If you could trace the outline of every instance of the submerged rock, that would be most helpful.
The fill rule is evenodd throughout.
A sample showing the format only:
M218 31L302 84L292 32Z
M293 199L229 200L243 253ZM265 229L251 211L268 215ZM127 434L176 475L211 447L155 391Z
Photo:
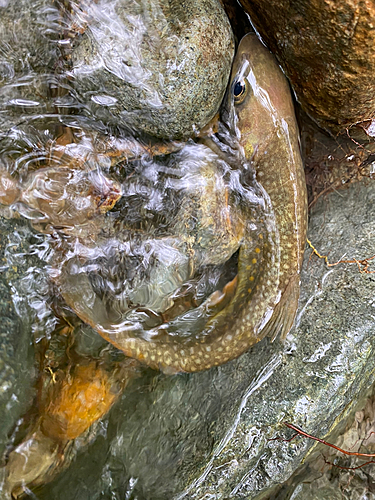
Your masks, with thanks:
M145 132L157 137L178 139L192 136L208 123L218 110L228 82L234 51L234 39L229 21L219 0L188 0L181 6L179 2L162 0L117 0L97 2L56 2L52 0L36 0L32 5L26 0L3 0L0 5L0 136L25 119L59 113L63 115L79 112L92 120L90 126L101 128L101 119L106 123L132 131Z
M34 1L31 9L29 0L3 0L0 5L0 81L3 85L12 74L19 73L25 76L30 72L36 72L41 73L54 68L58 52L56 40L52 40L60 34L58 10L52 0L38 0Z
M375 102L374 98L375 82L373 77L375 66L375 59L373 50L375 35L375 5L371 2L354 2L350 1L334 2L326 0L274 0L270 2L262 0L241 0L241 4L250 15L252 21L269 48L277 57L291 83L302 106L321 126L334 132L341 131L355 123L373 118L375 111Z
M226 15L218 0L188 0L183 3L163 0L114 0L94 2L77 2L70 15L71 30L74 38L68 61L72 61L69 72L73 78L73 86L84 106L96 117L113 123L152 134L157 137L179 139L191 136L209 121L217 111L224 95L230 72L234 49L233 35Z
M340 265L330 268L307 249L305 257L300 305L296 327L291 332L284 346L278 340L272 344L267 338L236 360L218 368L192 375L156 376L151 390L147 389L148 378L141 379L136 387L124 395L103 423L103 433L76 461L75 466L38 493L40 499L63 499L78 492L90 498L124 498L126 494L139 500L184 499L248 499L267 495L275 485L287 480L307 456L313 445L313 441L302 439L286 442L274 438L292 435L282 422L288 421L300 426L307 432L324 437L346 416L374 381L374 312L375 281L372 274L360 274L357 265ZM361 182L319 200L310 217L309 238L322 254L329 254L330 261L335 262L342 257L362 259L373 255L375 188L372 183Z
M29 250L31 241L34 237L33 233L25 222L5 219L0 215L0 361L0 453L3 454L6 447L11 441L10 436L20 416L25 413L32 401L34 394L34 384L37 374L34 368L35 358L32 346L31 319L25 299L21 294L28 289L31 307L38 307L37 291L32 292L30 280L35 280L35 286L42 286L41 272L32 266L39 260L34 256L24 257Z
M58 10L53 0L34 0L31 7L29 0L5 0L0 3L0 133L4 133L16 123L23 120L26 115L41 114L48 112L56 112L51 97L50 87L56 88L58 78L54 76L57 58L60 53L58 40L61 35Z

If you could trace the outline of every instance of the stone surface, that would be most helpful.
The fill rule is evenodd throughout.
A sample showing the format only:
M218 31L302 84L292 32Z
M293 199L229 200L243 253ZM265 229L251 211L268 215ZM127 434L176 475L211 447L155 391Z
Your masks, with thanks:
M301 498L311 500L329 499L352 500L375 500L375 480L374 457L365 457L349 456L325 445L316 443L314 451L309 457L307 463L303 464L289 480L276 491L273 497L276 500L283 500L289 498ZM361 397L355 412L351 412L348 419L343 420L326 439L330 443L350 452L356 452L366 454L375 454L375 389L374 384L369 391L367 397Z
M138 133L145 132L158 137L177 139L192 136L215 115L223 98L230 72L234 51L234 40L229 21L219 0L187 0L181 8L180 2L161 0L113 0L109 2L72 2L67 9L62 9L67 3L50 0L35 0L31 9L28 0L0 1L0 137L26 118L38 118L51 114L71 112L85 114L84 120L91 119L90 126L102 126L101 121Z
M298 99L306 111L322 126L334 132L338 132L355 123L373 118L375 113L375 81L373 77L375 66L375 54L373 50L375 38L375 5L371 2L359 2L352 0L337 2L330 0L241 0L242 5L250 15L252 21L267 45L277 57L292 84Z
M0 367L0 453L3 454L5 449L11 442L10 436L14 429L18 418L29 408L34 396L34 385L36 377L34 349L32 347L32 333L31 324L34 323L34 329L36 334L42 320L43 313L47 308L41 307L40 300L43 293L43 272L41 268L39 259L34 255L24 257L30 250L30 246L36 244L35 251L42 242L42 238L35 235L24 221L8 220L0 216ZM25 300L28 293L28 302Z
M31 9L29 0L5 0L0 3L0 128L1 134L6 133L8 129L25 118L25 115L32 115L43 114L47 112L56 112L56 108L54 108L49 87L52 83L56 86L56 79L53 75L56 64L57 58L60 53L57 41L61 33L58 21L58 11L53 0L39 0L33 1Z
M155 0L114 0L95 2L81 2L80 8L73 13L70 21L74 32L74 26L82 26L83 34L75 38L69 55L71 63L69 70L72 77L74 90L87 111L97 119L149 133L158 137L179 139L191 136L211 119L217 111L222 100L228 80L234 51L233 34L227 17L218 0L187 0L182 4L177 1Z
M297 324L283 346L278 340L272 344L266 339L238 359L219 368L192 375L165 376L148 371L123 397L102 424L102 431L97 440L78 456L75 465L37 493L39 498L59 500L75 494L87 499L132 498L139 500L186 499L245 499L267 497L273 486L288 479L308 455L313 445L312 440L300 439L287 443L273 438L292 434L282 423L288 421L300 426L308 432L324 437L350 412L360 397L373 384L375 371L374 308L375 284L374 274L360 274L356 265L344 265L328 268L323 260L311 255L311 249L306 251L302 281L302 292ZM362 181L319 200L310 217L309 238L322 254L328 254L333 263L344 256L360 258L373 256L375 185L370 181Z

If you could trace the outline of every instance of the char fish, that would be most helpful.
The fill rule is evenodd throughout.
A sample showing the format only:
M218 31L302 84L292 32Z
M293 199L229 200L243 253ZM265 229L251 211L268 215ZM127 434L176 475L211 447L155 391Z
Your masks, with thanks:
M306 231L307 205L303 166L299 149L298 131L290 92L287 81L273 57L254 35L247 35L241 42L235 59L229 88L223 110L223 119L241 154L243 178L251 176L251 164L255 171L257 180L264 193L267 207L260 214L250 205L243 210L243 230L238 256L238 273L235 279L223 289L222 294L230 294L231 298L220 311L208 317L202 329L182 334L168 332L168 324L164 324L143 334L119 319L112 322L104 307L95 306L94 310L102 313L87 314L87 308L79 305L82 293L74 287L68 276L61 277L60 288L66 301L84 321L90 324L106 339L130 356L167 373L200 371L226 362L237 357L266 335L285 337L293 323L298 303L300 274ZM94 299L89 293L91 305Z
M256 171L257 180L268 194L274 213L279 242L280 266L277 272L279 282L278 289L278 301L271 319L263 331L264 335L269 334L273 337L280 333L282 338L286 336L293 324L298 304L300 275L306 238L307 222L307 195L304 171L299 144L299 135L289 85L273 56L261 43L255 34L248 34L241 41L233 66L230 87L227 98L224 118L232 134L236 135L245 156L252 164ZM276 272L273 280L277 279Z

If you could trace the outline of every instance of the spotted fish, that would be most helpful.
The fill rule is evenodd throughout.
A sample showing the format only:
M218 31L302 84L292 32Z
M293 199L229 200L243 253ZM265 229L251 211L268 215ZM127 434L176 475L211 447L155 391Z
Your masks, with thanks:
M298 304L300 275L306 238L308 204L304 170L299 147L299 133L288 83L273 56L260 42L255 34L248 34L242 39L233 65L230 90L226 102L225 119L232 133L237 136L246 158L250 160L255 169L258 182L263 186L269 197L275 214L276 226L279 236L280 267L278 273L278 292L279 298L271 319L263 331L264 335L269 334L273 337L280 333L282 338L286 336L293 324Z
M260 215L250 209L243 214L248 218L239 249L237 277L223 289L223 294L230 293L231 298L220 311L209 317L201 330L183 335L169 334L166 326L143 334L125 326L121 320L112 323L105 313L94 322L79 305L80 297L78 288L75 293L63 276L60 285L65 299L83 320L89 323L106 339L130 356L167 373L200 371L226 362L237 357L266 335L273 337L280 333L284 337L290 329L294 320L299 296L299 279L306 233L307 206L303 167L299 149L298 132L288 83L273 57L254 35L248 35L241 41L234 63L229 91L224 105L223 118L238 144L243 160L244 175L253 166L268 206ZM88 301L94 305L95 299L89 294Z

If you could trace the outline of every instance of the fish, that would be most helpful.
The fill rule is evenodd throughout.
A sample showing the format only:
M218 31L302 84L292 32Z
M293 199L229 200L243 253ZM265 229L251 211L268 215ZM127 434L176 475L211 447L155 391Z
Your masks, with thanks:
M124 333L127 327L137 331L137 335L146 335L152 326L161 325L166 332L184 336L186 330L199 331L206 310L211 317L229 296L223 297L218 290L234 277L227 263L237 251L242 240L245 218L238 194L238 188L230 177L235 173L208 148L200 144L192 143L167 159L150 162L148 158L132 171L122 185L123 202L115 217L109 220L102 235L96 241L74 246L74 254L62 255L61 275L57 280L57 286L66 302L83 321L92 325L100 332L120 324ZM209 301L202 304L210 296Z
M228 95L226 99L226 120L231 133L236 135L245 157L250 160L256 172L257 180L268 194L274 211L276 225L279 235L280 268L278 272L279 282L279 299L271 318L263 331L263 335L269 335L273 338L279 334L284 339L293 325L298 305L301 271L306 238L308 211L307 193L303 163L300 152L299 133L289 84L274 57L254 33L249 33L241 40L233 66Z
M93 315L87 314L87 306L79 307L80 289L73 290L67 277L60 282L60 289L65 300L83 320L95 328L100 335L129 356L165 373L196 372L220 365L239 356L267 335L273 339L279 334L283 339L292 327L298 304L301 270L307 223L307 199L303 165L300 153L298 130L288 82L271 54L254 35L247 35L240 43L234 62L229 86L222 113L222 119L239 151L239 171L245 181L255 172L255 183L264 196L264 209L258 204L256 209L250 203L243 210L242 236L239 243L237 276L223 288L221 296L230 295L231 299L214 314L207 314L207 320L199 331L169 334L167 323L142 334L119 317L115 322L104 311L94 320ZM217 296L209 298L203 307L209 308L211 302L220 301Z

